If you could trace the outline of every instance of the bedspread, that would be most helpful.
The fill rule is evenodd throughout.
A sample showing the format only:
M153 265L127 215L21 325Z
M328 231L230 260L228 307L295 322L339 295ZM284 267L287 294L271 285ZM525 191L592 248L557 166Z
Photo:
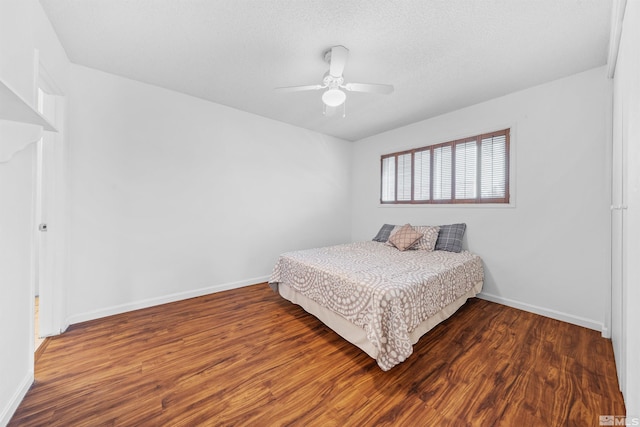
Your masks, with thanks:
M401 251L378 242L367 241L286 253L280 256L268 283L285 283L303 295L339 314L365 330L367 337L378 350L377 363L385 371L404 361L414 351L408 334L418 325L463 295L475 285L483 280L483 265L480 257L468 251L457 253L441 251Z

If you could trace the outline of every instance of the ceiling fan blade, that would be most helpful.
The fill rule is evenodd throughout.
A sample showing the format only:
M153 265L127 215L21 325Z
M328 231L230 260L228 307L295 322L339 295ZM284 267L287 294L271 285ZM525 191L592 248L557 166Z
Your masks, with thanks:
M343 46L339 45L331 48L331 52L330 65L329 72L331 76L336 77L341 77L344 71L346 64L349 50Z
M375 84L353 83L348 83L343 86L347 91L362 92L374 93L383 94L389 94L394 91L394 87L392 85L380 84Z
M304 86L300 86L282 87L275 88L275 90L285 92L293 92L302 91L319 90L324 88L327 86L319 85L308 85Z

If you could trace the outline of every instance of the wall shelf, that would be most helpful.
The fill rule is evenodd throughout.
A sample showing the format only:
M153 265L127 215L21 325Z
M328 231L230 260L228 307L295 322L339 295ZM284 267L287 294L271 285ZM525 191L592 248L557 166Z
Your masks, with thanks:
M57 132L56 128L42 115L37 111L7 84L0 79L0 164L8 163L18 153L24 150L30 145L37 142L41 138L44 131L48 131Z
M5 120L41 126L43 130L57 132L57 129L43 116L30 105L11 88L0 79L0 120Z

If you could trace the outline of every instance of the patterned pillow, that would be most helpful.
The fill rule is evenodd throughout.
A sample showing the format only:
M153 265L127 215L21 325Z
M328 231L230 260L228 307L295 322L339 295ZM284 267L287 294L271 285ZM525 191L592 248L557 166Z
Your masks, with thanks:
M435 246L435 250L439 250L460 253L462 250L462 241L466 228L466 223L458 223L460 224L444 225L440 226L439 235Z
M372 240L374 241L381 242L383 243L388 241L389 237L395 226L390 224L384 224L381 228L378 233Z
M389 238L389 242L391 243L401 251L406 250L422 237L422 233L417 232L410 224L406 224L395 233Z
M436 245L439 234L440 226L414 226L413 228L418 232L424 235L408 249L417 250L433 251Z

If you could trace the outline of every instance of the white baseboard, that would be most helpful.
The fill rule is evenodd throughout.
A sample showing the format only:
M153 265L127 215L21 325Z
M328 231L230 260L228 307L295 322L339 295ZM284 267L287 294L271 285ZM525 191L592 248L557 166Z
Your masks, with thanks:
M607 338L608 330L602 322L598 322L593 320L561 312L555 310L537 306L482 292L476 297L483 299L536 314L562 321L595 330L601 332L603 337Z
M2 410L0 414L0 426L6 426L9 422L20 404L29 390L34 381L34 372L31 370L21 383L19 387L5 407Z
M190 298L197 297L213 293L242 287L268 281L270 276L260 276L262 277L253 278L235 282L226 283L198 289L156 297L91 311L70 316L66 321L67 325L83 322L135 310L178 301Z

